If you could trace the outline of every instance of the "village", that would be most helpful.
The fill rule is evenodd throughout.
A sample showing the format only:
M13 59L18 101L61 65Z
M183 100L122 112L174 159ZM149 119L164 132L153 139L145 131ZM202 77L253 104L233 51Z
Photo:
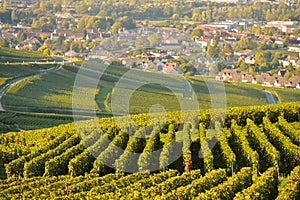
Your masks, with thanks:
M80 15L76 15L66 11L57 12L53 18L43 18L28 24L21 20L17 23L1 23L0 33L2 46L19 50L38 51L47 56L60 56L85 60L98 59L108 62L114 62L128 68L133 68L146 71L153 71L176 75L180 74L189 75L200 74L214 76L221 81L248 82L270 86L299 88L300 62L300 26L298 21L275 21L263 22L250 19L243 19L229 18L223 21L197 24L187 19L178 24L166 23L156 24L145 21L134 21L126 16L117 21L112 21L108 19L86 18ZM104 27L103 23L107 23Z

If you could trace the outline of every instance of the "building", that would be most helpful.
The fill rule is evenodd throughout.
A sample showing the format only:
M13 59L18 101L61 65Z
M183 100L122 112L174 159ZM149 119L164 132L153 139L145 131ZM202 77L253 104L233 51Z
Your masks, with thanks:
M32 0L2 0L2 2L3 6L7 7L22 8L26 8L31 6L32 4Z

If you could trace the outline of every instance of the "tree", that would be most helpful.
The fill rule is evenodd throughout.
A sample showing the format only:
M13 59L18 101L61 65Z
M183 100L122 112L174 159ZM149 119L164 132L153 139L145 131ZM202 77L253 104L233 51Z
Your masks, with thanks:
M191 38L199 37L203 36L203 30L202 30L198 28L194 28L191 34Z
M147 38L143 36L141 36L137 38L135 42L135 45L137 50L144 49L149 47L149 42Z
M63 44L64 38L63 36L59 36L55 42L55 47L61 49Z
M211 75L215 75L219 73L225 66L224 62L214 62L210 64L209 67L209 74Z
M265 67L267 66L267 60L265 56L262 52L258 52L257 54L256 52L255 59L255 64L258 65L261 70Z
M232 48L230 44L226 43L222 49L221 55L222 55L221 57L227 60L233 59L232 58L234 54L233 48Z
M188 74L194 74L196 72L196 68L190 63L182 63L184 64L180 64L180 68L184 74L190 73Z
M45 56L49 56L50 55L50 51L49 48L46 48L43 52L44 57Z
M207 48L207 55L212 58L216 58L218 57L220 52L219 50L219 46L217 45L211 46L213 45L208 45Z
M20 30L17 34L17 37L16 37L19 42L24 42L22 41L26 40L27 37L25 33L21 31Z
M192 14L192 21L196 22L197 21L201 21L202 18L201 17L199 8L194 8Z
M155 47L159 45L161 40L161 38L159 34L157 33L155 33L149 37L149 43L150 47Z
M247 68L247 72L250 74L254 74L254 70L252 66L251 66Z
M14 24L15 23L19 21L15 8L14 10L12 10L11 16L11 20Z
M270 64L270 65L275 67L279 65L279 59L280 55L277 53L276 53L273 58Z
M119 23L120 21L121 27L123 27L127 29L131 29L136 28L136 24L134 20L133 19L128 17L129 16L125 16L123 17L118 19Z
M112 28L112 32L115 34L117 34L120 28L122 27L120 22L118 21L117 21L113 24Z
M9 47L9 40L5 38L5 39L0 40L0 46L3 47Z

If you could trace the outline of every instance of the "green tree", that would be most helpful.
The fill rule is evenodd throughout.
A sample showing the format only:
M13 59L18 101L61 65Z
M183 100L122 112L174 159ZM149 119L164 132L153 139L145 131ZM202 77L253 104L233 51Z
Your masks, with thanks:
M5 38L5 39L0 40L0 46L3 47L9 47L9 40Z
M26 40L27 36L24 32L20 31L17 33L17 35L16 40L17 38L18 42L24 42L22 41Z
M49 56L50 54L50 50L51 49L47 48L43 51L43 55L45 56Z
M155 47L159 45L161 40L161 38L159 34L157 33L155 33L149 37L149 43L150 47Z
M270 64L270 65L275 67L278 66L279 66L279 60L280 54L276 53L273 58Z
M230 44L226 43L223 47L221 53L221 57L227 60L229 60L233 58L234 53L233 49Z
M115 34L117 34L120 28L122 27L120 22L118 21L117 21L113 24L112 28L112 32Z
M17 11L14 9L15 10L12 10L11 16L11 20L14 24L15 23L19 21L17 14Z
M262 52L258 52L257 54L256 52L255 59L255 64L258 65L261 70L265 67L267 66L267 60L265 56Z
M149 42L147 38L143 36L141 36L137 38L135 42L135 45L137 50L144 49L149 47Z
M196 68L190 63L182 63L184 64L180 64L180 68L184 74L190 73L188 74L194 74L196 72Z
M218 45L213 45L215 46L211 45L208 45L207 48L207 55L212 58L216 58L219 57L220 52L219 47Z
M203 36L203 30L202 30L198 28L194 28L191 34L191 38L199 37Z

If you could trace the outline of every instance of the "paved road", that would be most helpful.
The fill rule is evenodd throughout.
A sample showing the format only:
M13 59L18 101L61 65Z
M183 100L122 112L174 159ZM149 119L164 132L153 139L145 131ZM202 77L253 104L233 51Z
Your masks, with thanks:
M61 65L58 64L57 66L50 68L46 70L42 70L37 74L29 75L24 77L18 78L16 78L12 80L3 86L0 90L0 111L5 111L4 107L2 105L2 99L7 92L11 86L15 85L18 81L21 81L27 78L32 77L38 75L45 74L51 72L57 71L57 70L61 69Z
M270 92L266 91L265 90L266 99L267 97L267 102L270 104L276 104L275 100L273 96Z

